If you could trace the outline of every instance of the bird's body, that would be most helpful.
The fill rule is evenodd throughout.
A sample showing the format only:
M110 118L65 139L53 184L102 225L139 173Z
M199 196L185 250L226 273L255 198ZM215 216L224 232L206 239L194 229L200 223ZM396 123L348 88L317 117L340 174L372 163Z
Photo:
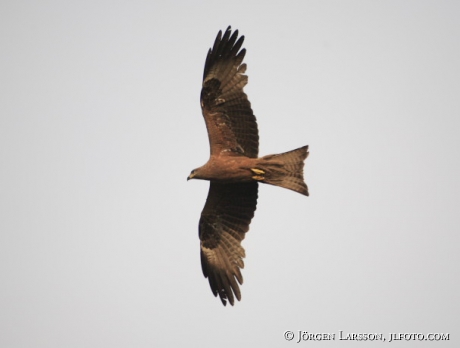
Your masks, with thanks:
M219 156L211 155L210 158L206 164L199 168L196 175L192 174L192 178L213 181L224 183L245 182L252 181L251 168L255 168L259 159L257 158L251 158L243 156Z
M265 183L286 188L308 196L308 189L303 178L304 161L308 155L308 146L280 154L258 157L259 138L256 119L243 88L247 84L246 65L242 63L246 50L241 48L244 37L238 38L238 30L232 34L229 26L225 33L218 32L213 48L209 50L206 60L201 93L201 106L208 133L210 145L210 158L206 164L192 171L187 179L200 179L210 181L210 187L205 206L202 212L199 224L199 235L201 242L201 258L203 274L208 280L215 296L219 295L222 302L226 306L227 299L233 306L235 297L240 301L241 295L238 283L242 284L243 280L240 269L244 267L245 252L241 245L255 211L257 203L258 183Z
M253 182L255 181L284 187L308 196L308 190L303 180L303 161L308 155L308 146L307 146L282 154L270 155L259 158L252 158L240 155L225 155L221 156L211 155L207 163L201 167L193 170L189 178L199 179L213 181L222 183Z

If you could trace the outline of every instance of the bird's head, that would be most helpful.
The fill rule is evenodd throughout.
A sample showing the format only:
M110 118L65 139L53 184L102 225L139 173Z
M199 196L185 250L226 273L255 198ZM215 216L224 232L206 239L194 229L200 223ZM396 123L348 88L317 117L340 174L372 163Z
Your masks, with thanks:
M195 169L193 169L190 174L187 178L187 181L191 179L196 178L198 179L199 178L198 175L199 177L199 172L198 170L199 168Z

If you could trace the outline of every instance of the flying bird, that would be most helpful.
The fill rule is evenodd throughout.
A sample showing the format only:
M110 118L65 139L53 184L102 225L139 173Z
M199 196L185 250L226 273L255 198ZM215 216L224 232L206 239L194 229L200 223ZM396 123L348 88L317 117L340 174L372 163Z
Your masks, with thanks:
M245 36L238 37L238 29L232 33L230 25L223 35L220 30L206 58L201 93L201 107L207 129L210 146L210 158L206 164L192 171L187 179L200 179L210 181L208 196L199 221L199 232L202 270L209 283L214 296L218 295L225 306L229 302L233 306L235 298L241 301L240 286L243 282L241 270L244 266L245 251L241 245L256 210L258 194L258 183L264 183L282 187L308 196L308 189L303 177L304 161L309 154L307 146L283 153L258 157L259 140L257 123L250 103L243 89L249 80L245 74L246 65L243 61L246 51L242 46Z

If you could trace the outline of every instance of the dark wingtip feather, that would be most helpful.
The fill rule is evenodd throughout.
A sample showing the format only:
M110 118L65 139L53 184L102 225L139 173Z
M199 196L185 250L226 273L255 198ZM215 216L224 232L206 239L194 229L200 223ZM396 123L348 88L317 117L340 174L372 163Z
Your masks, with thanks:
M244 41L244 36L238 37L240 31L236 30L232 33L231 26L228 26L225 32L219 31L216 37L213 45L208 52L206 58L204 71L203 78L204 81L212 67L216 62L220 58L228 59L233 57L237 57L240 63L243 59L245 54L245 49L240 50L241 47Z

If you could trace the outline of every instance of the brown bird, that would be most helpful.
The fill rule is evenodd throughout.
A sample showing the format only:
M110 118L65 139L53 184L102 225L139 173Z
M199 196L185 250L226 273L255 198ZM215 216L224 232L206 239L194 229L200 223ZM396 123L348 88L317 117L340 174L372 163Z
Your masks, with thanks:
M244 266L243 260L245 252L241 244L256 209L259 182L283 187L308 196L308 189L303 178L304 161L308 155L308 145L285 153L270 155L258 158L259 135L255 116L243 88L248 83L248 78L245 74L246 64L242 63L246 50L241 48L245 36L238 37L238 29L232 33L229 25L223 36L220 30L213 46L208 52L205 63L201 96L201 106L208 133L210 148L210 158L206 164L192 171L187 179L201 179L210 181L209 193L199 223L199 237L201 241L201 259L203 275L208 279L214 296L218 295L225 306L228 300L233 306L235 297L241 301L240 285L244 282L240 271Z

